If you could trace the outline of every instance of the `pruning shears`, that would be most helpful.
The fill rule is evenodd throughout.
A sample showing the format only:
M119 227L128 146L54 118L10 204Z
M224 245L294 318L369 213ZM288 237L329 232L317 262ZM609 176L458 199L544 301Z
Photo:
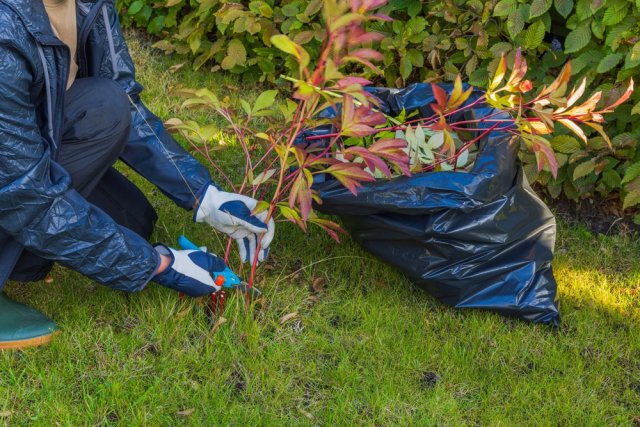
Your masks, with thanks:
M241 280L228 266L222 271L213 273L214 283L218 286L229 289L237 289L249 295L251 298L256 298L262 295L261 291ZM178 243L181 248L187 250L193 250L202 251L202 249L190 241L183 235L178 238Z

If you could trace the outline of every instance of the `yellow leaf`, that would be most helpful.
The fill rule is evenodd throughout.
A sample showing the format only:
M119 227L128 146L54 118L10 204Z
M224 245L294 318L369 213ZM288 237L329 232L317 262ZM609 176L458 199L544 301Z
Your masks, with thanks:
M587 139L586 136L582 130L577 124L572 121L568 119L559 119L558 121L572 131L586 143L587 143Z
M506 73L507 67L506 57L503 54L500 60L499 64L497 68L494 76L489 86L489 90L490 92L496 89L500 84L504 78Z

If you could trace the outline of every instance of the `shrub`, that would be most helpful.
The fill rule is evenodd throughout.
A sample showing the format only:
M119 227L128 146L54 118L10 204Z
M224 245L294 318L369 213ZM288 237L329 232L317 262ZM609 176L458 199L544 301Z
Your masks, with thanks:
M619 98L629 78L640 74L640 32L636 24L640 14L637 2L624 0L537 0L528 2L505 0L494 2L475 0L442 0L435 2L422 2L418 0L394 0L379 11L394 18L393 22L377 21L368 24L368 28L384 35L379 49L383 54L383 75L375 78L375 70L366 76L378 83L393 86L402 86L415 81L453 80L458 73L475 85L484 87L489 75L494 72L503 53L512 63L518 47L522 49L530 65L532 81L535 87L550 83L562 64L573 58L572 79L586 78L589 87L604 91L602 105L611 100ZM283 33L305 48L313 59L318 57L325 35L321 22L323 1L311 0L230 2L225 0L210 0L199 2L176 0L149 2L145 0L122 0L120 5L124 23L140 26L163 38L156 45L159 49L192 57L196 69L205 66L240 74L249 81L275 81L284 68L296 69L296 62L271 44L271 35ZM553 178L548 168L538 173L533 155L525 153L522 158L530 181L538 181L553 198L563 193L574 200L595 195L619 197L625 209L640 204L640 153L636 150L640 129L632 125L636 114L640 114L640 96L634 93L631 104L620 106L610 117L606 129L613 137L611 148L595 130L586 134L587 143L567 133L555 136L550 142L556 153L559 167L557 178Z
M595 129L609 144L609 139L600 124L604 122L604 114L609 114L629 97L633 90L633 81L618 99L600 108L601 91L585 97L586 80L569 91L571 67L568 63L551 84L540 88L531 96L532 83L525 79L527 64L518 50L509 74L506 57L502 56L484 94L465 87L458 76L449 93L432 83L434 102L429 106L433 114L417 117L404 110L396 117L385 115L379 108L379 101L364 88L372 83L361 75L375 69L384 56L366 45L381 38L381 34L363 29L367 23L388 21L390 17L374 11L388 0L339 0L323 2L323 21L326 37L316 61L311 62L311 56L306 49L283 34L272 35L270 42L279 50L292 57L297 66L282 78L293 83L294 93L276 104L277 90L268 90L259 95L253 105L241 98L238 106L227 100L220 100L207 88L180 91L189 98L182 106L204 108L227 121L229 130L221 137L209 131L217 125L173 119L167 122L171 130L179 132L206 158L233 190L260 199L254 212L267 212L267 218L276 217L292 221L305 231L309 222L321 227L337 240L340 227L332 221L316 216L312 203L322 204L318 189L313 186L317 178L333 177L355 195L363 183L434 171L448 171L473 167L475 144L496 129L512 135L511 142L520 142L534 156L538 171L546 167L555 175L559 167L548 138L563 127L585 140L583 128ZM244 171L242 183L236 185L223 173L211 151L225 148L227 138L232 138L244 152ZM477 118L462 114L480 104L489 104L496 112ZM329 131L320 135L308 136L304 131L315 128ZM257 258L255 258L249 284L253 282ZM336 112L336 117L327 117L326 112Z

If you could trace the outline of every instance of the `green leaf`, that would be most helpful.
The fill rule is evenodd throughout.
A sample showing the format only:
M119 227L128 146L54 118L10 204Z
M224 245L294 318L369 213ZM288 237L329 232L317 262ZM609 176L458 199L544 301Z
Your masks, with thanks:
M251 115L251 107L249 103L243 99L242 100L241 98L240 103L245 113L249 116Z
M625 184L630 182L637 178L640 174L640 162L637 162L628 167L625 172L624 177L622 180L622 184Z
M165 16L163 15L159 15L161 16L157 16L153 19L151 21L147 27L147 31L151 34L156 34L160 32L163 28L164 26Z
M623 21L626 16L628 12L627 8L617 9L613 7L608 7L605 12L602 21L604 25L609 26L613 26Z
M416 49L411 49L407 52L406 56L410 58L411 62L412 65L417 68L422 68L424 65L424 54L418 50Z
M587 45L591 39L591 31L590 27L588 23L581 25L567 35L565 42L565 53L571 53L576 52L587 46Z
M631 112L631 116L632 115L640 114L640 102L639 102L632 108Z
M399 66L400 66L400 73L402 77L402 78L406 80L411 74L413 67L411 59L408 55L406 55L401 58Z
M605 73L609 71L615 67L620 61L623 57L623 55L619 53L612 53L602 58L597 67L597 73Z
M573 179L574 181L587 175L588 175L593 172L595 168L595 164L590 160L587 161L578 165L574 170L573 175Z
M298 45L294 42L286 35L282 34L278 34L271 37L270 41L275 47L284 52L294 56L299 59Z
M277 90L268 90L261 93L256 100L252 109L253 113L255 113L266 108L270 107L274 102L277 94Z
M529 12L529 20L540 16L547 12L550 8L552 4L552 0L533 0Z
M640 202L640 188L635 188L625 196L623 204L623 210L636 205Z
M134 15L138 13L143 7L146 3L142 0L136 0L128 7L127 11L127 15Z
M241 40L237 39L232 39L227 47L227 56L233 58L235 65L245 65L247 57L247 52Z
M554 5L559 14L565 18L570 14L573 9L574 4L573 0L554 0Z
M631 17L630 19L627 19L622 22L609 30L605 40L605 46L609 47L611 51L616 51L622 42L625 38L628 30L632 28L635 24L635 20Z
M517 9L517 2L514 0L501 0L495 5L493 13L494 16L503 17L508 15Z
M542 43L545 33L545 24L541 21L536 21L524 32L523 39L523 43L525 48L530 49L534 49L538 47Z
M621 184L621 178L620 176L615 170L611 169L612 170L607 170L603 172L602 177L602 181L609 187L615 189L615 188L619 188Z
M571 154L576 152L581 149L581 145L576 138L569 135L558 135L551 140L551 145L554 151L566 154Z
M507 19L507 29L512 39L513 39L523 30L525 23L524 17L522 15L519 10L515 10L511 13L510 13Z
M270 179L277 171L276 169L269 169L263 171L255 177L252 183L253 186L257 186L262 184Z
M636 42L630 52L630 58L633 62L634 61L640 60L640 41Z
M618 147L634 147L637 143L637 138L631 133L626 132L619 134L612 138L612 145L617 148Z

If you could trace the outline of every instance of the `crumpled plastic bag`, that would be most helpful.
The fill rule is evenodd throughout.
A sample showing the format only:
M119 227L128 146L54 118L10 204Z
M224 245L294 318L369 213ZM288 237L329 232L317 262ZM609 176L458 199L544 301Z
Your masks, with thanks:
M553 214L529 186L517 156L520 140L506 131L493 131L479 141L477 157L471 171L432 172L363 184L356 197L334 180L317 183L323 203L315 207L320 211L340 217L354 239L365 249L402 272L416 284L444 303L456 308L473 308L487 310L537 323L558 325L560 320L556 299L557 286L551 266L556 232L556 223ZM429 104L435 102L430 84L415 84L403 89L370 89L382 102L382 111L396 116L404 109L408 112L416 110L424 117L433 115ZM481 104L453 119L481 118L494 113L494 109ZM476 89L467 104L483 94ZM494 123L479 123L476 127L487 129ZM305 132L304 137L315 133L313 129ZM448 92L453 88L449 85L441 85ZM326 129L318 129L318 134L326 133Z

